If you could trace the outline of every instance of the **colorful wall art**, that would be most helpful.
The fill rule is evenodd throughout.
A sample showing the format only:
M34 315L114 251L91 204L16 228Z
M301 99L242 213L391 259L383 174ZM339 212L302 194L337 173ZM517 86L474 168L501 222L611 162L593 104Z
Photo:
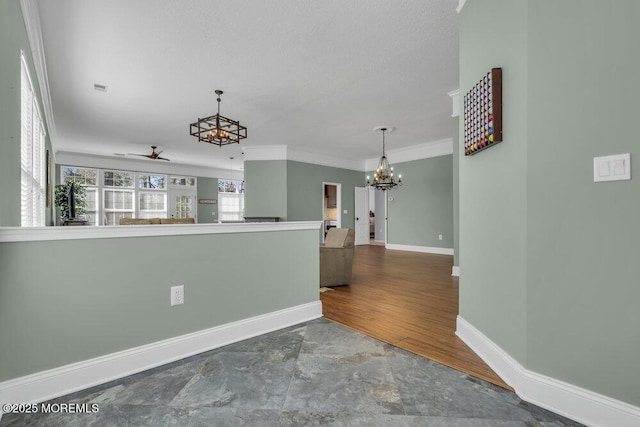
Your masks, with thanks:
M502 68L494 68L489 72L464 96L464 155L473 155L502 141Z

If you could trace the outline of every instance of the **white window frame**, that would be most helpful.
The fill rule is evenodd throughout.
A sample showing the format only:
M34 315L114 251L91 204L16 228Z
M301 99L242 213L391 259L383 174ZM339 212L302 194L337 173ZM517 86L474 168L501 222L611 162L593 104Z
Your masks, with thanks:
M136 218L167 218L169 214L168 200L168 192L169 176L165 174L138 172L135 174L136 178L136 197L137 203ZM160 210L142 209L142 203L140 199L143 194L160 194L164 196L164 210ZM149 176L160 176L164 177L164 188L148 188L140 187L140 181L141 177L146 175Z
M218 179L218 188L220 188L220 181L233 181L235 184L236 192L224 192L218 191L218 217L219 221L244 221L244 192L239 190L243 190L242 181L231 179ZM235 200L239 206L239 210L226 210L227 200Z
M131 218L136 218L137 198L137 177L135 172L122 170L110 169L105 169L101 170L100 177L102 200L101 209L102 207L102 223L105 225L119 225L117 224L108 224L107 214L112 213L118 213L131 214ZM132 194L132 207L129 209L121 209L107 208L105 204L106 200L106 191L119 191ZM109 186L105 184L106 174L108 172L132 174L132 182L131 186Z
M172 188L181 189L197 189L197 177L190 176L174 175L168 175L167 186L168 184L168 189ZM182 184L178 183L178 184L172 183L173 179L184 179L186 183ZM189 184L187 183L189 179L193 179L193 184Z
M77 184L81 185L86 188L87 193L95 191L96 197L95 209L85 209L85 215L93 214L94 220L89 222L90 225L99 225L101 216L101 207L102 193L100 190L100 169L89 167L83 167L64 165L60 165L60 177L59 179L61 183L65 183L64 169L75 169L92 170L96 172L96 184L88 184L79 182L74 180Z
M46 131L31 78L23 51L21 51L21 156L21 227L33 227L44 226L46 218L45 204L46 196L45 157L45 147Z
M70 165L60 165L60 170L59 177L61 183L63 180L63 171L65 168L86 169L91 169L97 171L97 186L86 186L86 189L95 188L97 193L97 204L96 221L95 225L107 225L106 217L106 213L115 212L132 212L132 218L141 218L144 212L152 212L159 217L171 217L171 203L172 191L188 191L195 200L197 193L197 177L189 176L181 176L152 172L132 171L117 169L102 169L89 167ZM104 205L105 197L105 190L118 190L131 191L133 194L133 210L106 209ZM142 211L140 208L140 194L145 192L164 193L166 202L165 201L166 211ZM116 172L129 173L133 174L133 182L131 187L113 186L104 186L105 172ZM165 188L161 189L144 188L140 188L140 177L144 175L165 176ZM171 178L184 179L185 184L171 184ZM196 216L196 205L193 208L193 215ZM190 180L193 184L187 184Z

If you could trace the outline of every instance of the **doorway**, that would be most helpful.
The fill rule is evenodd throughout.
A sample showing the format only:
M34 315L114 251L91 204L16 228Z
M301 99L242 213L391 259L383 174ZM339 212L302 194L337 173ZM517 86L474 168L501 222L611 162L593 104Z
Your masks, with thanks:
M387 223L386 218L386 192L378 190L370 186L369 191L369 197L370 223L371 221L370 230L370 244L385 245L386 243L386 227Z
M323 182L322 189L322 215L323 221L322 240L324 243L324 238L330 228L341 228L342 223L341 219L342 207L341 183Z
M191 217L196 218L196 191L194 190L171 189L169 192L169 207L168 218L189 218Z

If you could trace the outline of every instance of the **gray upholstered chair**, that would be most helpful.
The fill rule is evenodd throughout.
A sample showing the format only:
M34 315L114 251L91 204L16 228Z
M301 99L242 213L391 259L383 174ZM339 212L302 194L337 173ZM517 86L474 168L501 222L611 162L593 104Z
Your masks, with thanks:
M346 285L351 282L354 247L355 233L354 229L332 228L327 233L324 244L320 246L320 286L337 286Z

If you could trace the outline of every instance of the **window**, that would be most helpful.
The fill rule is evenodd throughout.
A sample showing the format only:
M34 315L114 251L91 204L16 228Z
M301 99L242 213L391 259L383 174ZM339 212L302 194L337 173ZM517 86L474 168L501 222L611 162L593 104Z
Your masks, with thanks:
M84 186L86 190L86 196L85 217L90 225L96 225L97 223L99 203L98 196L98 170L96 169L61 166L61 182L67 182L67 180L72 180L77 184Z
M244 208L244 181L224 180L219 180L218 185L218 198L219 220L224 221L239 221L243 220Z
M164 175L155 175L138 173L138 218L167 218L167 195L166 191L167 177Z
M133 191L129 190L118 190L104 189L104 219L105 225L118 225L121 218L133 218L134 211L133 200Z
M185 176L171 176L146 172L139 172L95 169L70 166L60 166L60 175L61 183L71 179L76 183L81 184L86 190L86 218L92 225L119 225L121 218L141 218L194 217L194 206L197 178Z
M139 202L140 218L150 218L159 217L166 218L166 207L167 195L163 192L159 193L141 192L139 194Z
M118 225L121 218L133 218L135 212L134 199L135 189L133 188L134 178L133 172L119 171L103 171L103 184L105 188L103 191L103 199L104 221L105 225ZM129 189L120 189L124 187Z
M138 183L139 183L138 187L141 189L161 189L161 190L166 188L166 175L155 175L139 174Z
M192 187L196 185L196 178L192 177L178 176L171 176L170 179L170 184L173 186L190 186Z
M21 227L45 226L45 167L44 162L45 130L38 106L31 79L25 62L24 53L21 53Z
M104 187L125 187L129 188L133 187L133 183L134 181L133 176L133 172L117 171L104 171Z
M97 186L98 182L98 173L97 169L79 168L62 166L62 181L65 182L69 179L72 179L75 183L80 184L86 186Z

